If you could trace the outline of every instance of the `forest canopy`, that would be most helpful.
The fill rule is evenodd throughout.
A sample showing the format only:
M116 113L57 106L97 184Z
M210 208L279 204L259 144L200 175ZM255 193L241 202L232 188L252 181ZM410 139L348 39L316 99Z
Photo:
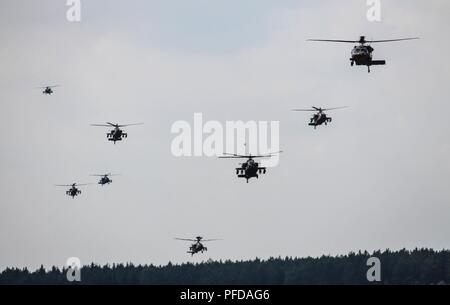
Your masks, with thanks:
M437 251L429 249L417 249L410 251L404 249L399 251L383 251L350 253L347 255L298 258L287 257L272 258L265 260L256 259L248 261L209 261L197 264L187 263L177 265L170 263L164 266L123 264L106 265L102 266L94 264L82 267L80 271L80 282L69 282L66 276L68 269L53 267L48 270L43 267L31 272L27 269L7 268L0 273L0 284L97 284L145 284L198 285L216 284L235 285L249 284L256 285L317 284L358 284L362 285L373 284L450 284L450 250ZM368 282L367 274L371 266L366 263L370 257L376 257L380 260L381 282Z

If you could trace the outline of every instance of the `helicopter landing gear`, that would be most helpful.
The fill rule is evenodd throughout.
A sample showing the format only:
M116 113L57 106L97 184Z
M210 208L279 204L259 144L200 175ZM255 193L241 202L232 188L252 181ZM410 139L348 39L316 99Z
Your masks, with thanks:
M369 65L368 67L368 73L370 73L371 72L370 67Z
M351 65L353 68L354 64L354 61L352 59L351 61Z

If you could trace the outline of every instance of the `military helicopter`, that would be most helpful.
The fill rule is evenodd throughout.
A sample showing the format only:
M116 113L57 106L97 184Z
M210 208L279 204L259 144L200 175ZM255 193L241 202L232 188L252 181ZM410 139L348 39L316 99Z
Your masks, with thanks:
M291 111L317 111L310 120L309 126L314 126L314 130L315 129L320 125L324 124L326 125L332 121L332 118L327 116L324 112L325 111L335 110L339 109L348 108L348 106L339 107L333 108L323 108L312 106L312 109L294 109Z
M245 162L240 164L241 166L240 168L236 168L236 175L240 178L245 178L247 183L248 183L250 179L254 177L259 178L259 174L266 174L266 167L260 167L258 163L253 159L260 158L265 158L272 157L273 155L281 153L282 151L278 152L272 153L265 155L258 155L254 156L250 154L251 155L240 155L236 154L224 153L225 156L221 156L218 158L229 158L233 159L238 158L245 158L249 159Z
M91 124L91 126L111 127L111 126L115 128L108 133L107 132L107 137L109 141L113 141L115 145L117 140L121 142L122 138L127 138L127 133L125 133L119 128L122 127L137 125L141 125L144 123L129 124L123 125L115 124L108 122L105 123L108 125L102 124Z
M359 43L360 45L354 47L351 52L351 56L350 61L352 67L355 63L358 66L363 65L368 67L368 71L370 74L370 67L374 65L385 65L387 61L383 60L372 60L372 54L374 50L370 45L367 45L367 43L375 43L390 42L420 39L416 37L412 38L407 38L384 40L373 40L367 41L364 36L360 36L360 40L337 40L315 39L309 39L308 41L330 42L353 43Z
M94 174L90 176L96 176L101 177L98 183L99 184L103 186L103 185L112 183L112 179L108 178L111 176L117 176L117 174L113 174L110 173L106 174L102 174L104 175Z
M56 186L67 187L71 187L70 189L66 191L66 193L67 195L72 197L73 198L78 195L81 194L81 190L80 190L76 187L79 186L90 185L88 184L80 184L74 183L70 185L54 185Z
M53 86L49 86L39 87L36 88L40 89L45 89L41 92L45 95L51 95L53 92L52 88L58 87L60 85L54 85Z
M195 242L190 246L189 251L186 252L191 254L191 256L199 252L204 253L202 252L207 251L207 247L206 247L201 243L203 242L216 241L221 239L203 239L203 237L199 236L198 235L195 239L191 239L175 238L177 240L188 241Z

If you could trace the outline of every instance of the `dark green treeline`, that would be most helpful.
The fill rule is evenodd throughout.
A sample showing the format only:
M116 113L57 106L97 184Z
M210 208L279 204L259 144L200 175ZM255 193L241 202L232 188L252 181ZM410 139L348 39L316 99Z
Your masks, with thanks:
M317 258L273 258L266 260L257 259L250 261L211 261L199 264L188 264L174 265L170 263L165 266L119 264L100 266L92 264L81 269L81 284L178 284L183 285L194 284L252 284L256 285L275 284L372 284L367 281L366 274L370 267L366 265L368 257L376 257L380 259L381 265L381 284L450 284L450 251L446 250L438 251L427 249L416 249L412 251L405 250L395 251L377 251L371 254L364 252L353 253L343 256L324 256ZM71 284L66 277L66 270L53 267L50 271L42 268L32 272L26 269L8 268L0 273L0 284Z

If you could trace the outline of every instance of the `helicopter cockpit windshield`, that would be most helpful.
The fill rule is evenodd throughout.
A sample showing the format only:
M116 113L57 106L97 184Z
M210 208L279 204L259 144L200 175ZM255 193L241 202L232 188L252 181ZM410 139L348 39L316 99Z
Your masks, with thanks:
M368 55L369 53L367 48L363 46L355 46L352 51L352 54L355 55Z

